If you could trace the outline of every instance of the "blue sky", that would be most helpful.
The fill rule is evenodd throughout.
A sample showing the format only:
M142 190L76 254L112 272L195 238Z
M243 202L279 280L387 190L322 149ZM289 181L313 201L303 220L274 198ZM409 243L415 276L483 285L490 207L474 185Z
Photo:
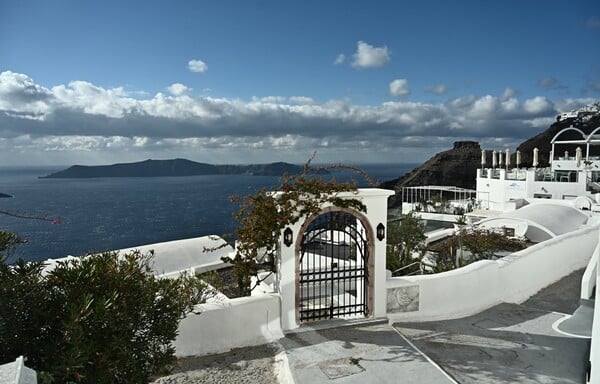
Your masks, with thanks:
M303 162L316 150L317 161L372 162L412 162L424 160L460 140L476 140L489 149L511 148L549 126L557 113L600 100L600 1L422 1L414 2L392 1L163 1L0 1L0 164L91 164L159 158L185 157L193 160L220 163L284 161Z

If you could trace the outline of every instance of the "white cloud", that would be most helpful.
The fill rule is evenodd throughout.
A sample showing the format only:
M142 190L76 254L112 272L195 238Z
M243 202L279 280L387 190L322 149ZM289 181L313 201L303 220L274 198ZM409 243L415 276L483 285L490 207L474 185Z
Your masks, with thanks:
M586 98L574 99L569 98L565 99L554 101L555 109L556 107L557 112L561 113L581 108L587 105L598 102L597 98Z
M333 63L334 65L338 65L343 64L346 58L344 54L342 53L340 53L336 58Z
M122 87L106 89L84 81L72 81L67 86L63 85L56 86L52 88L52 93L57 103L67 109L77 109L82 110L85 114L100 115L115 118L119 118L130 112L133 107L137 104L136 100L128 96Z
M353 56L352 66L358 68L370 68L381 67L391 60L391 54L388 50L387 46L379 47L375 47L363 41L357 41L357 50Z
M158 158L211 156L200 161L227 162L284 160L302 162L316 149L327 147L326 156L341 156L345 159L363 156L367 159L384 161L391 153L415 153L415 147L420 146L423 160L439 150L451 147L454 140L468 139L488 143L501 139L504 145L514 146L549 126L558 112L577 108L595 101L591 98L554 100L539 96L519 101L511 90L497 96L487 95L479 97L470 95L440 103L393 101L375 105L356 105L339 99L320 103L307 96L271 96L242 100L203 96L193 98L186 94L176 95L184 88L174 87L175 93L159 93L151 97L132 98L120 87L108 89L83 81L76 81L46 89L24 74L3 71L0 75L0 163L39 162L61 164L75 163L81 154L100 162L131 161L152 156ZM390 83L390 93L401 96L411 91L403 78ZM418 161L422 159L409 158L405 161Z
M207 71L208 67L206 63L203 61L199 59L193 59L188 62L188 69L193 72L197 72L201 73Z
M552 77L548 77L538 80L538 85L542 86L543 87L551 87L555 86L558 82L556 78Z
M180 83L174 83L167 87L167 89L172 95L177 96L182 96L186 94L190 91L190 88Z
M251 100L255 103L276 104L281 104L286 102L286 98L281 96L272 96L260 97L253 96Z
M510 87L506 87L508 88L505 88L500 97L501 100L507 100L513 98L517 95L517 91L514 89Z
M303 105L310 105L315 104L315 100L309 97L301 96L293 96L289 98L289 101L294 104Z
M539 80L538 80L537 84L541 87L546 89L557 90L564 90L568 89L568 87L560 82L559 80L554 77L550 76L549 77L543 78Z
M426 88L426 91L435 94L440 95L446 93L447 89L447 87L443 84L437 84L433 86L431 86Z
M33 80L24 74L15 73L10 71L0 72L0 109L15 114L23 114L24 117L35 119L50 111L53 96L51 91L39 85L35 84Z
M591 16L586 22L586 27L590 29L600 29L600 17L596 16Z
M406 79L397 79L392 81L389 85L389 91L390 95L395 96L406 96L410 94L410 90Z
M510 114L511 113L518 113L520 104L516 98L505 98L501 97L500 100L500 109L505 112Z
M531 99L525 100L523 107L525 111L531 114L536 115L547 113L551 113L554 109L554 107L550 101L544 97L538 96Z
M481 119L491 115L496 112L497 108L497 99L489 95L487 95L475 101L472 107L469 112L470 116L475 117L473 118Z

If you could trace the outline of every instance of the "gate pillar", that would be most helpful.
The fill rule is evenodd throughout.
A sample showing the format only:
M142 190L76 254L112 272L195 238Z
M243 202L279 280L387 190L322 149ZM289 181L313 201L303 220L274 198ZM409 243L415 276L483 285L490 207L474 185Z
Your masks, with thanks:
M346 192L337 194L342 198L360 200L367 208L366 212L356 213L363 218L365 228L369 235L369 277L367 281L368 287L360 287L368 290L369 316L375 318L382 318L386 316L386 279L387 201L389 196L393 195L395 191L375 188L360 189L356 192ZM299 295L298 288L299 272L297 266L297 259L303 234L302 229L310 218L307 217L283 229L280 235L279 246L279 256L277 262L277 272L276 287L281 298L281 326L284 331L296 328L300 325L297 319L297 303ZM329 205L324 205L321 209L336 208Z

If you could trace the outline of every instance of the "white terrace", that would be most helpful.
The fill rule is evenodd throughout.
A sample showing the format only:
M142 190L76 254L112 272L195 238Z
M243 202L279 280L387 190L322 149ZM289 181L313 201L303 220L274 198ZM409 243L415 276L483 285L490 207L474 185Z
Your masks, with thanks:
M541 199L574 200L574 205L580 209L600 211L600 156L593 154L593 148L600 146L599 126L588 135L577 128L569 127L558 132L551 141L552 149L549 154L549 163L547 167L539 168L538 149L534 147L533 158L533 168L520 168L520 152L516 154L516 167L511 167L509 150L505 154L492 152L492 168L486 168L487 161L485 151L482 151L482 168L478 170L476 180L477 200L481 208L494 211L505 211L517 209L521 206L520 199ZM557 150L566 145L577 145L575 152L572 156L566 151L558 155ZM567 134L575 134L581 138L560 140ZM506 159L502 165L502 158Z
M325 205L317 217L307 217L281 231L276 266L276 273L253 290L252 296L232 299L225 297L198 305L180 323L178 336L174 344L178 357L225 352L235 348L272 342L299 327L310 328L315 322L344 321L348 318L385 319L391 322L417 322L458 318L473 315L502 303L522 303L541 289L580 269L587 267L581 285L581 300L589 302L594 299L600 271L598 267L600 218L592 212L578 209L569 201L548 200L545 204L558 206L543 206L534 198L524 211L514 210L512 215L498 218L528 225L525 231L545 235L537 244L496 260L481 260L455 270L431 275L394 277L386 270L387 228L387 199L394 192L380 189L361 189L356 193L342 193L339 197L360 199L367 207L366 213ZM226 266L212 247L224 242L216 236L168 243L146 245L138 248L155 250L157 273L164 277L171 277L176 270L197 272ZM595 306L594 326L583 337L593 336L590 361L600 360L600 306ZM600 377L599 364L593 364L592 377ZM232 248L224 248L218 252L231 254ZM548 219L544 213L549 213L554 216Z

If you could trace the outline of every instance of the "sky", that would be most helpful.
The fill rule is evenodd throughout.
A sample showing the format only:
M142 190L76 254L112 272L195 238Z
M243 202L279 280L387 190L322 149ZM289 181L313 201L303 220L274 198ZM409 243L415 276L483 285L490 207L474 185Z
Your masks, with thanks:
M330 1L229 0L211 1L162 1L0 0L0 166L100 164L158 159L181 158L210 163L258 163L280 161L303 163L316 151L316 162L375 163L421 162L461 140L476 140L486 149L514 150L519 143L549 127L559 113L600 101L600 0Z

